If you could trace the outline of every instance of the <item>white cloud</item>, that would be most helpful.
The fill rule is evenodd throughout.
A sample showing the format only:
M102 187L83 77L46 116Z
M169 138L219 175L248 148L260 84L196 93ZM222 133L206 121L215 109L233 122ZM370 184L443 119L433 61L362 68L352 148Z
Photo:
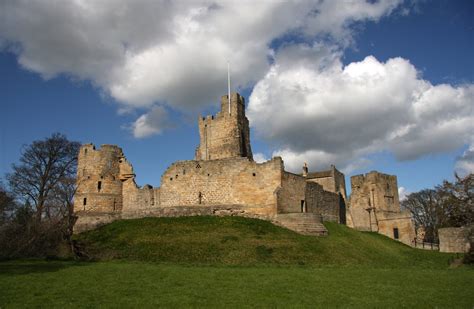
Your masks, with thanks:
M263 153L255 153L254 155L253 153L253 158L255 162L260 163L261 163L265 162L269 160Z
M463 155L458 158L455 165L455 171L462 177L463 177L469 174L474 173L474 145L470 144L472 145L463 153Z
M400 202L406 199L407 197L411 192L410 192L404 187L399 187L398 189L398 193Z
M161 134L164 129L171 127L166 110L160 106L155 106L147 113L142 115L132 124L130 128L135 138L142 138L157 134Z
M393 58L383 63L370 56L359 62L351 63L344 67L340 60L340 53L333 47L315 44L311 46L302 44L282 49L275 55L275 61L264 78L257 83L249 99L248 114L251 123L259 136L273 144L291 169L299 168L304 161L317 166L333 163L349 170L357 169L348 162L367 162L366 155L389 150L398 160L410 160L429 154L454 150L468 143L474 132L474 85L434 85L421 78L417 70L407 59Z
M272 41L289 33L300 35L311 41L320 35L331 38L343 47L351 40L351 23L358 21L375 21L392 12L400 4L398 0L377 1L373 3L364 1L341 2L337 1L198 1L112 0L30 1L24 0L10 1L2 1L0 12L0 41L12 43L6 47L17 52L19 62L24 68L39 73L45 78L52 78L60 74L91 81L122 104L121 111L139 107L151 108L157 103L181 110L194 110L216 102L226 88L226 61L231 60L233 84L235 88L251 86L267 72L269 64L267 58L273 52L269 46Z

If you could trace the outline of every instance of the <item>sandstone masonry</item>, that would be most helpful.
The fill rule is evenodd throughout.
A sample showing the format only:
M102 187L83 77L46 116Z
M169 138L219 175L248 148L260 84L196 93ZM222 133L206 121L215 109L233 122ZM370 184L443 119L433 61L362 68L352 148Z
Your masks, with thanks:
M399 201L397 180L396 176L384 174L374 171L364 175L358 175L351 177L351 187L350 206L347 211L348 225L359 230L368 231L374 231L400 241L408 245L412 245L416 235L412 218L410 212L401 210Z
M393 224L381 221L396 222L404 236L405 231L400 214L395 176L366 176L379 184L359 190L353 186L354 200L351 196L351 208L346 210L347 199L344 175L333 166L328 171L309 172L305 163L302 174L296 174L285 171L283 161L279 156L263 163L256 163L253 159L250 141L249 121L245 115L245 99L237 93L232 93L230 103L227 95L221 97L221 110L215 115L198 118L200 143L196 150L194 160L178 161L169 166L162 176L160 188L149 185L138 187L132 165L128 162L121 148L113 145L104 145L98 150L92 143L83 145L78 156L77 190L74 207L78 219L73 230L77 233L123 218L135 218L151 216L234 215L265 219L303 234L314 235L326 235L327 231L321 221L333 221L349 225L364 230L377 230L389 236ZM365 209L374 192L377 192L377 224L371 222ZM378 179L387 179L391 186L390 194L385 194L392 199L379 205L382 197L375 189L386 184ZM357 183L365 183L363 175ZM386 219L393 215L396 220Z

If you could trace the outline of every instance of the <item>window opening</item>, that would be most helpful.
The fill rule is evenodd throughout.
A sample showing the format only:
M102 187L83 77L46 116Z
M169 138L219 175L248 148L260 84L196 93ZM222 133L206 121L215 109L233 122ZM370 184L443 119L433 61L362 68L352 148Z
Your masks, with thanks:
M305 201L306 200L301 200L301 213L306 213L307 211L307 207Z
M201 204L202 204L202 194L203 193L199 192L198 199L198 203Z
M399 239L399 229L397 228L393 228L393 231L394 239Z
M98 181L98 189L99 193L102 187L102 182L100 181Z

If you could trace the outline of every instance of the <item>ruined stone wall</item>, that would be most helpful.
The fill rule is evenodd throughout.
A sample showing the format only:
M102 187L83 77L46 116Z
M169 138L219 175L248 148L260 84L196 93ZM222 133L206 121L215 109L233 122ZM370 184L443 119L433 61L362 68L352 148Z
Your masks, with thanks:
M414 245L414 241L416 234L413 223L411 215L409 211L395 212L388 212L384 211L382 212L377 212L378 230L379 233L391 238L398 240L410 246ZM398 238L396 238L397 234L398 232Z
M370 223L374 226L376 218L374 214L374 210L381 211L395 212L396 213L400 212L400 207L398 195L398 189L396 176L384 174L373 171L365 175L359 175L351 177L351 185L352 191L350 199L350 212L355 229L356 228L363 230L371 230ZM367 209L373 209L370 216Z
M344 174L338 170L336 168L334 165L332 165L330 170L311 173L308 176L308 181L317 183L321 185L325 191L336 193L340 193L346 202L347 200L345 178Z
M329 221L336 222L340 223L340 215L339 194L331 192L324 190L322 186L316 183L312 182L308 182L305 193L307 206L308 206L308 212L319 213L323 221Z
M204 161L177 161L166 170L161 179L160 198L160 207L222 205L244 205L247 212L258 214L272 215L276 214L277 197L276 192L281 184L281 175L283 168L283 161L278 157L261 164L258 164L246 158L240 158Z
M122 151L119 147L111 145L102 145L100 149L96 150L94 145L90 144L86 144L81 147L78 156L77 183L78 187L75 195L74 208L76 212L80 211L85 212L112 212L121 211L122 207L122 183L119 178L120 174L120 160L123 156Z
M461 253L469 252L471 245L474 241L474 227L453 227L449 228L442 228L438 230L439 242L439 246L440 252L444 252Z
M287 172L283 172L282 177L281 187L278 192L278 213L286 213L303 212L307 212L307 205L305 201L306 179L302 176L294 174Z
M397 180L396 176L384 174L373 171L365 175L358 175L351 177L351 185L352 191L350 199L350 204L349 211L352 223L355 229L370 231L375 231L394 239L398 232L398 240L411 246L415 236L415 231L413 221L410 213L406 211L401 211L399 201Z
M245 103L244 98L237 93L232 93L231 98L230 114L229 112L228 99L227 95L221 97L221 111L215 116L199 117L199 124L200 144L196 150L195 160L209 160L238 157L246 157L253 160L250 142L250 137L249 122L245 114Z
M159 194L159 189L154 189L151 185L146 185L141 188L138 187L133 179L128 179L123 184L123 212L132 211L155 208L160 207Z

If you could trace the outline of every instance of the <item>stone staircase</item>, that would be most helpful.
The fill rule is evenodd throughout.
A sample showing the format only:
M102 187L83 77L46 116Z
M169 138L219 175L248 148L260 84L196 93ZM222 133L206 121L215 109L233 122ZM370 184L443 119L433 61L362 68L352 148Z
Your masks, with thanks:
M300 234L306 235L319 236L327 236L328 232L322 223L320 215L315 213L290 213L288 214L279 214L274 218L273 222L277 225L281 226L296 232Z

